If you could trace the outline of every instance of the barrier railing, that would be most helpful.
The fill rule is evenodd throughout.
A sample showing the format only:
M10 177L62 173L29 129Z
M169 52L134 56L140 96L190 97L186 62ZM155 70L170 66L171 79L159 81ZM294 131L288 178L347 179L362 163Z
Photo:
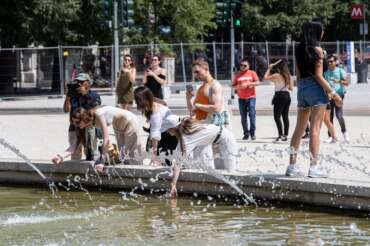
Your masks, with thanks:
M78 72L85 72L90 74L94 81L94 86L114 89L115 85L114 77L116 71L114 71L113 46L60 46L56 47L28 48L0 48L0 95L49 94L63 94L65 84L72 80L72 76ZM241 58L247 57L251 64L251 69L255 70L260 77L262 77L269 63L277 59L284 58L288 60L292 75L295 75L295 50L297 42L236 42L235 47L235 68L231 68L231 43L185 43L171 44L121 45L119 52L121 58L120 63L124 54L131 54L135 61L138 74L137 79L140 80L151 56L158 53L162 56L162 64L168 71L168 83L187 82L193 81L191 66L192 61L200 56L206 58L210 66L210 71L216 79L225 81L230 80L232 72L238 69ZM354 58L354 71L357 75L358 82L367 82L369 78L370 52L370 42L360 42L353 42ZM330 54L334 53L339 57L344 67L347 68L349 58L347 51L347 42L336 41L338 42L322 42L322 47Z

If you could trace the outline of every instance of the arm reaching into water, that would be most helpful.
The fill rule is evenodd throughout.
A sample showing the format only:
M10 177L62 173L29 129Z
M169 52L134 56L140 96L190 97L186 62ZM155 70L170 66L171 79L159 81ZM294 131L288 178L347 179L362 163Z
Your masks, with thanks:
M51 160L53 164L59 164L63 162L65 158L68 158L73 153L74 153L77 147L77 143L75 142L66 149L64 153L60 154L55 154Z
M176 187L179 175L180 175L180 167L178 165L174 164L173 169L173 176L171 184L171 188L170 195L172 198L177 197L177 189Z

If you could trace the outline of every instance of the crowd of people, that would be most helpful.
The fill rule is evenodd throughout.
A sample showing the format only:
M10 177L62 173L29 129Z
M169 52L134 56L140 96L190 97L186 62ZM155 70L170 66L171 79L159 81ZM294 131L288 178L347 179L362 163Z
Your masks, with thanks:
M98 94L90 90L91 80L87 74L81 73L75 76L72 85L68 86L63 110L70 113L69 138L69 146L64 153L55 155L51 161L56 164L62 163L65 158L80 159L83 148L87 160L95 160L95 169L100 172L109 161L110 144L108 130L111 125L115 134L117 147L121 158L134 159L140 163L142 154L142 145L140 139L141 127L137 115L131 111L133 102L149 124L149 128L144 128L148 133L147 150L150 154L151 165L157 166L164 165L172 165L174 172L171 193L175 197L177 179L182 168L221 169L233 172L238 171L237 144L231 126L230 119L231 115L224 98L223 86L213 78L210 72L208 62L203 58L196 59L192 65L193 77L202 83L197 90L191 85L187 86L185 100L189 112L188 116L180 117L172 113L163 96L163 87L166 83L166 70L161 67L160 55L154 55L144 73L141 85L137 82L135 63L132 56L128 54L123 57L123 64L116 83L117 106L101 106L101 100ZM320 46L320 41L324 33L322 23L310 22L302 26L302 38L296 52L297 80L293 81L286 59L278 60L269 65L262 79L273 83L275 92L272 99L273 113L278 133L276 141L288 141L289 129L289 110L291 102L290 94L296 83L298 104L297 121L290 145L290 159L286 172L286 176L301 176L302 172L297 168L296 161L301 139L307 128L309 131L309 149L311 158L308 177L327 177L326 171L318 165L318 157L320 141L319 137L322 121L327 126L329 135L328 142L335 143L338 139L333 123L334 113L338 120L345 141L349 141L343 114L342 106L348 83L344 70L337 66L337 58L333 55L327 56ZM256 72L251 70L248 59L241 59L240 68L231 84L237 94L243 135L241 140L256 140L256 88L260 83L260 79ZM97 138L102 138L102 144L99 152ZM161 158L162 152L165 157Z

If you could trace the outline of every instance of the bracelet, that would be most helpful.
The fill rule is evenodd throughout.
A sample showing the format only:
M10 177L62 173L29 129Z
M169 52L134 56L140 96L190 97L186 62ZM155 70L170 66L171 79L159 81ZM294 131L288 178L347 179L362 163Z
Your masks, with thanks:
M336 92L334 90L330 90L332 91L328 92L328 96L331 98L335 96Z
M57 155L61 160L62 163L64 160L63 156L61 154L57 154Z

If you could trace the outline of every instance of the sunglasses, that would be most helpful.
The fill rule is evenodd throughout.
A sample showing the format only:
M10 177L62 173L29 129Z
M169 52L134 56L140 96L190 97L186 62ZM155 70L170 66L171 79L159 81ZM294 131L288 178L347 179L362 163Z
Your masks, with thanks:
M240 67L248 67L250 65L246 64L241 64Z

